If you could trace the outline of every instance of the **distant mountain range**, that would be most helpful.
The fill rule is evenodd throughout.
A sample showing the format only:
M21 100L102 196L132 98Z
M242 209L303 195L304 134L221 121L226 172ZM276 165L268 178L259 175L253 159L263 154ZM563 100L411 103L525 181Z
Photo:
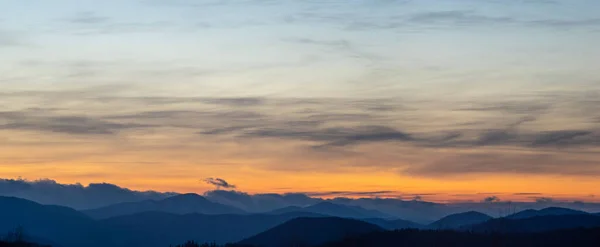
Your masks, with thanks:
M383 213L376 210L368 210L361 207L336 204L331 202L322 202L320 203L306 207L300 207L292 206L279 209L269 212L269 214L277 214L295 212L308 212L337 217L362 219L367 218L394 218L391 216Z
M189 214L194 213L214 215L219 214L245 214L243 210L233 207L210 201L200 195L194 194L181 194L161 200L150 200L135 202L121 203L101 208L82 211L85 213L95 219L104 219L112 217L127 215L146 212L164 212L176 214Z
M548 207L558 207L575 209L590 212L600 212L600 203L548 201L543 203L535 202L497 202L491 203L471 202L446 204L414 200L406 200L395 198L343 198L325 199L313 197L306 193L292 193L278 194L274 193L258 194L249 194L241 191L229 190L216 190L206 192L202 197L210 202L217 203L218 207L201 207L182 209L179 204L168 210L164 209L160 202L166 199L181 194L175 193L165 193L150 191L137 191L107 183L98 183L86 185L74 184L61 184L56 181L47 179L32 181L17 179L0 179L0 196L12 196L29 200L46 205L56 205L65 206L79 210L84 210L96 218L104 218L137 212L160 211L169 211L177 214L192 213L212 214L233 213L239 214L246 213L264 213L276 211L282 208L292 207L289 212L324 202L376 211L377 213L352 212L349 216L338 213L326 212L330 215L358 218L397 218L427 225L447 215L469 211L475 211L494 216L505 216L508 208L533 209L539 209L542 204ZM111 207L121 204L117 209Z
M90 211L83 213L66 207L45 205L13 197L0 197L0 234L9 232L21 225L30 241L45 244L50 244L56 247L123 247L127 246L164 247L189 240L201 242L213 242L221 244L230 242L255 243L280 243L288 241L298 241L302 243L315 244L339 240L347 236L374 231L393 230L413 228L428 229L453 229L462 231L511 233L518 232L530 233L583 227L587 228L600 227L600 216L579 211L561 208L548 208L534 211L528 210L515 214L510 217L494 219L487 215L476 212L469 212L450 215L426 226L400 219L384 219L371 216L388 216L379 212L356 207L328 202L302 208L287 208L266 214L249 214L231 207L209 201L199 195L181 195L146 204L119 204L109 207L106 214L93 215L101 219L95 219L88 215ZM327 214L345 215L347 217L333 217ZM187 212L211 212L212 214L187 213ZM104 209L93 212L106 213ZM120 216L104 218L111 214Z
M276 227L254 236L240 242L243 245L248 245L266 247L299 246L315 246L335 241L338 241L346 237L359 235L384 230L380 227L372 224L357 220L349 219L325 217L327 218L299 218L291 220Z

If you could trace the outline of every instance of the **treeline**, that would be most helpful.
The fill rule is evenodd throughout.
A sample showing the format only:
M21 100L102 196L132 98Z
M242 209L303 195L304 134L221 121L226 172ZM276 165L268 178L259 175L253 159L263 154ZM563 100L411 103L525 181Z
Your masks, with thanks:
M327 244L321 247L395 247L399 246L416 247L428 247L432 246L447 247L535 247L596 247L600 246L600 228L586 229L577 229L535 233L512 233L508 234L449 231L417 230L405 230L381 232L376 232L360 236L350 237L338 242Z
M231 244L219 245L215 243L198 243L194 241L189 241L183 244L172 246L170 247L253 247L251 246L235 244Z
M49 246L45 246L32 243L24 242L12 242L0 241L0 247L51 247Z
M400 246L411 247L429 247L433 246L440 247L596 247L600 246L600 228L596 228L586 229L582 228L578 229L565 230L536 233L484 233L466 232L447 230L420 230L414 229L391 231L374 232L369 234L349 237L343 240L319 246L317 247L396 247ZM172 246L173 247L251 247L245 244L245 246L233 244L221 245L205 243L201 244L194 242L189 242L182 245ZM308 246L300 244L289 244L291 245L279 247L291 247Z
M0 247L51 247L49 246L36 244L34 243L27 242L25 232L23 227L19 226L14 229L1 238L0 243Z

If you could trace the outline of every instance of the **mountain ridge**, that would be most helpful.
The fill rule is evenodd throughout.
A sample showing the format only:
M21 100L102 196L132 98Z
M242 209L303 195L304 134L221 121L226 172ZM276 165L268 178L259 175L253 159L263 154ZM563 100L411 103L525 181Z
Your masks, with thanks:
M177 195L160 200L146 200L138 202L128 202L116 204L96 209L81 211L95 219L105 219L118 216L133 214L144 212L152 212L152 211L173 213L174 214L187 214L191 213L210 214L245 214L246 212L240 209L211 201L199 195L190 193Z

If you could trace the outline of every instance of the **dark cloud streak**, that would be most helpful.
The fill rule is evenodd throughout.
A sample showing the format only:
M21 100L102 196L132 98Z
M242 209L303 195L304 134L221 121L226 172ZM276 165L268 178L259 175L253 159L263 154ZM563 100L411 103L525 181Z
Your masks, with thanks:
M229 189L235 189L236 187L235 185L231 184L225 180L220 178L207 178L203 180L206 183L211 185L216 186L217 190L222 189L220 188Z

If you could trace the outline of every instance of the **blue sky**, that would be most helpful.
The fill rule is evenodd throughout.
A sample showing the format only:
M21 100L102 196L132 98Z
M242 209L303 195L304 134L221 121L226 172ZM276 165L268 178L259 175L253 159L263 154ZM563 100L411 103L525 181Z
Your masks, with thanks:
M547 77L575 77L570 83L585 84L598 78L594 65L600 55L600 50L594 41L598 40L600 21L595 10L600 7L597 1L287 1L27 1L2 1L0 29L4 42L2 65L2 88L65 88L109 84L136 85L154 95L166 90L181 94L278 95L301 96L305 95L338 96L395 96L405 90L435 90L438 94L492 92L538 88L542 85L553 88L560 84Z
M389 177L389 183L375 186L377 190L397 186L393 177L414 178L409 187L418 191L436 190L436 186L413 187L424 179L434 184L448 182L447 176L541 176L539 190L545 193L568 193L549 185L555 176L575 176L582 181L599 176L597 151L600 146L600 71L597 67L600 62L600 2L595 0L396 0L355 0L351 1L267 0L210 1L206 0L115 0L97 1L53 0L0 1L0 108L0 148L0 170L11 176L36 177L53 167L52 177L64 182L106 180L122 181L140 166L148 168L136 183L124 185L136 188L169 187L169 180L160 180L165 174L195 182L198 176L241 180L274 172L307 172L343 174L336 181L343 181L362 173ZM296 188L300 191L342 189L343 183L330 182L316 188ZM263 182L251 188L257 191L283 187L282 182ZM306 182L319 179L306 174ZM20 164L28 169L13 169ZM458 183L453 188L468 188ZM203 174L190 176L191 171Z

